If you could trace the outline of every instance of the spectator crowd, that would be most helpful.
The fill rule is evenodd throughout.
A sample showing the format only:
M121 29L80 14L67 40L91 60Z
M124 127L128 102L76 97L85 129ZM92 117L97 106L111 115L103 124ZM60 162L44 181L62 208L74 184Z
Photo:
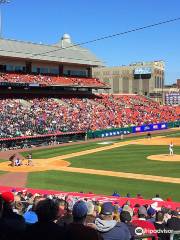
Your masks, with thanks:
M11 239L32 239L75 240L131 240L140 235L148 235L149 240L152 236L156 240L169 240L172 233L180 230L180 208L173 210L164 206L158 208L158 201L163 201L158 195L154 198L157 201L149 205L142 205L136 204L133 206L131 202L131 198L127 198L127 200L122 206L117 202L108 202L100 203L94 199L78 197L55 195L47 195L33 194L25 190L21 191L12 190L12 192L3 192L0 196L0 239L4 240Z
M19 83L19 84L23 83L30 84L40 84L46 86L51 86L55 85L64 86L86 86L101 87L105 87L106 85L105 83L96 78L88 78L68 77L61 77L57 76L39 75L41 74L35 75L28 74L10 73L1 73L0 76L0 82L7 83Z
M0 137L5 138L23 136L33 136L45 134L51 134L63 132L73 132L95 130L113 128L117 128L147 124L163 122L168 122L180 120L180 107L163 106L158 103L146 98L146 97L135 95L110 95L101 94L97 95L93 95L90 97L61 97L57 96L57 98L47 97L22 98L18 99L12 98L0 98Z

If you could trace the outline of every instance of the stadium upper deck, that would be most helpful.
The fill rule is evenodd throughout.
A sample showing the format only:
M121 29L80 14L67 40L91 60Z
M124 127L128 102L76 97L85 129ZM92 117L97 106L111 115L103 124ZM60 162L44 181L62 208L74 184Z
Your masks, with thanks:
M68 34L64 34L60 42L54 45L50 45L38 44L13 40L0 39L0 70L1 74L0 79L0 86L7 86L7 83L11 83L14 87L18 83L33 86L45 87L46 86L71 86L93 88L108 88L108 86L97 79L92 77L92 67L103 66L103 64L96 56L86 49L73 44L69 35Z

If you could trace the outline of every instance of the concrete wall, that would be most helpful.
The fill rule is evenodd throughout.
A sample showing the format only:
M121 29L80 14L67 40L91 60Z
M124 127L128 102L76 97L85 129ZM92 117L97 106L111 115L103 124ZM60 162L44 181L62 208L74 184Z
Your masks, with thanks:
M154 90L157 86L157 83L159 88L163 88L164 84L164 63L161 61L155 61L153 62L143 62L127 65L129 66L108 67L98 68L94 68L93 71L93 76L98 78L103 81L108 82L111 84L111 90L108 92L115 93L135 93L143 94L147 93L148 94L154 91ZM134 69L138 68L139 67L150 67L152 71L150 79L134 79ZM143 77L143 75L140 76Z

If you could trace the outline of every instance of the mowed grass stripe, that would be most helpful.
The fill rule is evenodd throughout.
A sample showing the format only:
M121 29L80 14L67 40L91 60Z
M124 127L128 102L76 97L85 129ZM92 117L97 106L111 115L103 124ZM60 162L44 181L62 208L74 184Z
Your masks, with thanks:
M128 137L122 140L120 139L105 139L107 140L102 139L102 141L97 142L93 142L81 143L73 145L65 146L61 146L54 148L53 147L51 148L46 149L46 148L38 150L31 150L31 149L27 152L21 152L21 154L25 157L27 156L30 151L33 155L33 158L37 158L40 159L56 157L62 155L87 150L101 147L106 145L97 144L104 141L117 142L121 142L128 141L145 138L145 136L140 136L134 135L130 137ZM153 136L161 136L161 135L165 136L171 133L159 133L157 134L153 132ZM173 134L180 134L180 130L178 131L174 131Z
M171 137L180 137L180 129L179 132L171 133L170 133L166 136Z
M76 173L72 173L59 171L47 171L45 172L29 173L27 187L43 189L48 189L71 192L69 191L79 192L81 191L86 192L90 191L94 193L100 194L111 195L115 191L119 192L123 197L129 192L135 197L136 193L140 193L146 198L152 198L155 194L159 193L163 198L171 197L175 201L180 201L180 193L178 184L153 182L141 180L135 180L105 176L93 175Z
M66 154L88 150L96 148L102 147L102 145L98 145L97 143L90 143L86 144L78 144L66 146L62 146L55 148L45 149L29 151L30 152L33 154L33 158L38 159L50 158L55 157ZM23 156L27 156L28 152L23 152L21 153Z
M147 156L151 155L162 154L168 154L168 146L153 146L131 145L125 146L99 152L72 158L66 160L71 162L71 167L82 168L96 169L101 170L105 170L134 173L138 173L142 174L162 176L173 177L180 177L180 162L172 162L152 161L147 159ZM176 154L180 154L180 147L176 146L174 150Z

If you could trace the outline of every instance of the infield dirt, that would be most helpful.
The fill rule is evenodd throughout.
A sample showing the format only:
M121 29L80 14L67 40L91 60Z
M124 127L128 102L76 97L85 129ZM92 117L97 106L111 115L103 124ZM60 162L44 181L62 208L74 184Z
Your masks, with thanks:
M102 151L108 150L119 147L133 144L148 145L167 145L167 152L168 150L168 145L170 144L171 140L175 146L180 146L180 138L167 138L162 136L158 136L151 139L144 139L132 140L121 142L115 143L111 145L84 151L63 155L56 157L45 159L33 159L33 166L28 166L25 159L23 162L23 165L19 167L13 167L9 165L9 162L4 162L0 163L0 170L11 172L34 172L52 170L59 170L69 172L76 172L81 173L101 175L106 176L110 176L126 178L143 180L156 181L161 182L176 183L180 184L180 178L165 177L159 176L139 174L119 172L108 171L91 169L79 168L70 167L70 164L67 160L70 158L94 153ZM155 160L163 161L163 156L164 156L165 161L171 161L177 157L179 160L179 154L172 157L165 155L157 157L160 155L154 155ZM148 156L151 157L153 156Z

